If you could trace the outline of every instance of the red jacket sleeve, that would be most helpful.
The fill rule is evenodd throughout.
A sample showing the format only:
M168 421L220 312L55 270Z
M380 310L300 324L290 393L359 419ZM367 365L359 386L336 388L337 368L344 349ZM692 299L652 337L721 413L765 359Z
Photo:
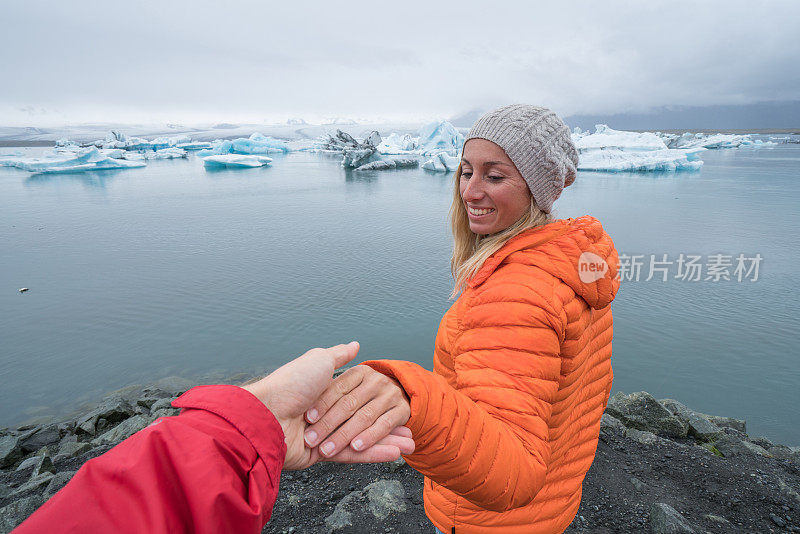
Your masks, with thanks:
M176 533L180 532L237 533L259 533L269 518L277 495L281 469L286 451L282 429L272 413L251 393L235 385L196 386L174 401L172 406L183 409L179 416L161 418L104 454L85 463L69 483L15 530L19 534L44 532L117 533Z

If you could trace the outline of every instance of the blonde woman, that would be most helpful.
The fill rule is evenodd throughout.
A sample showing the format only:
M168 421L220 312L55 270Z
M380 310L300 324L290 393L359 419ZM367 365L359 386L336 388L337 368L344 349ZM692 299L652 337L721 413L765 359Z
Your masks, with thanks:
M563 531L575 516L581 500L582 480L594 459L602 415L612 387L612 302L618 290L618 256L612 241L594 216L557 219L551 214L553 203L575 179L578 157L567 126L548 108L511 104L482 116L469 131L455 176L453 202L450 213L454 242L452 266L455 302L440 323L434 346L433 373L411 362L386 360L364 362L341 375L307 413L306 443L330 457L349 447L363 451L401 424L411 429L416 451L404 456L408 464L424 475L425 512L439 532L463 534L549 534Z

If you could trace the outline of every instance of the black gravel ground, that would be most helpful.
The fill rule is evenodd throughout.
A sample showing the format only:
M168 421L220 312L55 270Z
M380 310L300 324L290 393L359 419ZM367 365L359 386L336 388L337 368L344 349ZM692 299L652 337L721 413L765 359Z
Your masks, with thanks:
M653 445L645 445L621 435L600 440L594 462L584 481L582 504L567 533L596 534L650 532L649 511L654 502L662 502L672 506L700 533L741 533L800 532L800 468L788 461L756 456L719 457L690 440L683 442L665 440ZM335 531L354 534L377 533L432 534L433 528L425 516L422 503L422 476L406 465L367 465L343 466L332 464L320 464L304 472L284 473L281 480L281 493L264 533L326 533L330 531L325 522L345 496L378 480L398 480L405 491L406 511L394 513L380 521L363 509L352 514L353 524Z

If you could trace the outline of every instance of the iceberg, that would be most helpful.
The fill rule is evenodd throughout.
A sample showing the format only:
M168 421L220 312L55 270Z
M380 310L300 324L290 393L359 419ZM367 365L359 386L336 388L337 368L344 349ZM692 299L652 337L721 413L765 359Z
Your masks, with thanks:
M203 142L194 142L189 135L182 135L170 137L163 136L150 140L137 137L129 136L117 131L110 131L104 139L95 141L89 144L103 150L121 150L133 152L157 152L161 150L173 148L179 148L183 150L196 150L212 147L211 143ZM79 147L75 143L67 139L59 139L55 145L62 148L73 149Z
M788 136L770 136L769 139L771 143L778 144L800 144L800 137L798 137L796 133Z
M383 142L380 135L376 130L371 132L360 142L345 132L337 130L336 134L330 135L322 144L322 149L328 151L342 152L343 158L341 164L344 167L362 171L386 170L407 167L414 167L418 165L418 160L412 157L402 158L385 158L377 149Z
M188 155L186 150L181 148L175 147L171 147L158 150L154 152L147 152L143 153L146 159L178 159L182 158L185 159Z
M383 160L377 152L376 152L374 147L360 147L358 148L347 149L343 151L343 158L341 165L348 168L357 168L368 163L371 163Z
M412 153L417 150L418 139L408 134L402 135L402 136L396 133L392 133L385 138L377 145L377 149L381 154L390 155L399 155Z
M201 150L196 154L200 157L204 157L214 155L235 154L252 155L261 155L273 153L285 153L290 150L284 141L265 136L257 132L252 134L249 138L239 138L231 140L217 140L212 143L210 148Z
M360 141L339 129L335 134L330 134L320 142L319 148L324 151L339 152L343 154L342 166L359 170L371 170L390 169L420 165L416 155L432 156L425 168L432 170L447 170L456 160L455 167L460 159L455 156L463 148L464 136L448 121L435 121L421 127L418 138L406 133L402 135L394 132L383 139L377 131L370 132ZM385 157L394 155L409 157L401 158Z
M204 167L214 169L229 168L233 169L240 168L252 168L265 166L271 163L272 159L266 156L234 154L223 154L219 155L214 155L203 157Z
M174 146L178 148L189 151L199 150L204 149L208 149L212 147L212 143L208 142L196 142L191 142L179 143Z
M329 134L321 143L320 148L325 151L344 152L345 150L369 147L376 147L372 143L377 140L380 144L380 135L377 139L371 134L376 132L371 132L364 142L360 143L349 134L341 130L337 129L335 134Z
M708 134L687 132L679 136L674 134L659 134L665 141L669 148L675 148L688 149L701 147L711 149L750 147L757 148L777 145L772 141L764 141L760 139L753 139L752 135L748 134Z
M584 132L577 128L572 132L572 138L579 154L578 170L613 172L639 172L693 170L701 169L703 162L698 155L706 149L701 146L686 148L670 148L660 133L623 131L615 130L603 124L598 124L594 133Z
M136 168L146 166L144 162L113 158L103 153L97 147L87 147L74 151L54 150L40 158L0 158L0 166L7 166L14 167L37 174L54 173L68 173L115 169Z
M400 168L417 167L419 163L417 159L413 158L387 158L378 160L367 163L355 168L356 171L383 170L395 169Z
M428 160L423 163L422 167L427 170L441 172L455 171L460 163L460 158L456 156L452 156L444 152L440 152Z
M698 154L706 149L700 148L686 150L674 149L665 149L646 151L632 151L615 148L588 151L580 154L578 169L588 171L621 172L635 172L697 170L701 168L703 163Z
M606 125L596 125L596 130L594 134L588 133L584 134L580 133L572 136L576 148L579 152L600 149L616 148L623 150L644 151L668 149L663 139L654 133L646 132L637 132L613 130Z
M452 152L457 152L462 149L464 142L464 137L449 121L434 121L422 127L419 132L418 148L418 152L423 155L432 155L441 151Z
M127 160L132 161L139 161L157 159L164 159L187 158L188 154L185 150L174 147L156 150L140 152L136 151L127 151L123 149L99 149L99 152L103 155L110 158Z
M750 142L749 136L728 134L718 134L708 135L700 133L695 134L687 132L670 140L669 145L670 148L693 148L700 147L709 149L730 148L737 148L742 145Z

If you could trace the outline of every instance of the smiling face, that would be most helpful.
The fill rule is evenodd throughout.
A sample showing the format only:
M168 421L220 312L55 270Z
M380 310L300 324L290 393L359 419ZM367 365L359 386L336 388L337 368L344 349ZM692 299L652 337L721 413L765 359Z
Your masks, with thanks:
M477 234L494 234L507 228L517 221L530 208L531 198L530 190L519 172L502 148L490 141L478 138L467 140L464 146L461 164L460 191L469 221L470 230Z

